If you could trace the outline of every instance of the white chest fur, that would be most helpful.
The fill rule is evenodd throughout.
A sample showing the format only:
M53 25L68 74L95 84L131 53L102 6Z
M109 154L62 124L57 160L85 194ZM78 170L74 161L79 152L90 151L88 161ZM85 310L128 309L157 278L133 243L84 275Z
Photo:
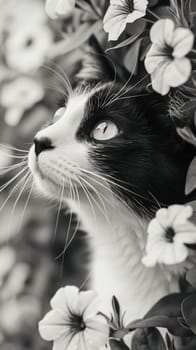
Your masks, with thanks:
M134 319L142 317L152 306L159 299L170 292L170 288L168 280L163 270L158 266L150 269L145 267L141 262L141 258L144 252L147 222L142 221L136 217L134 213L128 211L121 205L115 208L107 210L107 219L99 210L94 207L96 216L92 212L88 204L83 202L80 207L80 213L77 207L73 208L79 214L83 227L89 234L93 253L92 270L91 287L98 292L102 299L102 311L109 315L111 311L111 301L113 294L117 297L120 303L123 312L126 311L125 321L129 322Z

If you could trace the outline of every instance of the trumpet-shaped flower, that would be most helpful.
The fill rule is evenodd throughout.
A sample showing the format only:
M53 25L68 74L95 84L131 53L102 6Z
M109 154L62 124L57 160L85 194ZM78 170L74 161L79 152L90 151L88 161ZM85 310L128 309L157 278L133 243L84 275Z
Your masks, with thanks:
M53 42L53 34L50 28L45 25L40 25L32 26L32 24L28 25L27 23L22 27L21 27L10 35L6 41L5 46L5 51L6 61L9 67L19 72L25 74L37 70L44 62L47 56L51 46Z
M150 223L148 227L148 235L146 249L146 256L142 260L145 266L151 267L159 263L170 265L180 263L186 260L188 256L188 249L185 244L196 244L196 226L191 222L189 220L193 213L193 210L191 206L173 205L167 208L163 208L157 211L156 216Z
M8 125L13 125L11 126L17 125L21 118L25 110L29 109L38 102L43 99L44 95L44 90L42 86L36 81L30 78L24 77L20 77L15 80L8 83L3 86L0 96L0 103L5 109L6 107L5 119Z
M46 0L45 7L46 12L48 16L52 19L56 19L61 17L64 18L71 16L73 12L75 5L75 1L77 0Z
M54 341L53 350L95 350L99 349L106 344L109 336L109 328L104 317L98 314L99 308L99 304L97 296L94 291L89 291L79 292L79 288L72 286L67 286L67 287L59 289L51 301L52 311L49 311L43 319L39 323L39 330L42 337L48 341Z
M190 60L186 56L192 49L194 41L194 35L188 28L176 27L175 23L170 19L160 19L151 27L150 36L152 43L152 45L146 56L145 63L145 67L148 73L151 74L152 85L153 89L162 95L164 95L168 93L171 87L176 87L185 83L190 77L192 67Z
M118 39L121 34L125 29L128 23L132 23L138 19L144 16L145 16L148 3L148 0L110 0L110 5L104 17L103 24L104 22L104 29L108 34L109 32L109 40L110 40L114 41Z

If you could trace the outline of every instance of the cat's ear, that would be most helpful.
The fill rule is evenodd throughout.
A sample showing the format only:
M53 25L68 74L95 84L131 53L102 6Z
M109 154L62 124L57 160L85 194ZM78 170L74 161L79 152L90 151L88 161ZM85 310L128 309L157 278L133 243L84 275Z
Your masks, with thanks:
M106 53L102 49L97 39L93 35L84 49L83 57L76 77L78 81L95 83L100 82L105 82L114 81L116 74L116 69L115 65Z

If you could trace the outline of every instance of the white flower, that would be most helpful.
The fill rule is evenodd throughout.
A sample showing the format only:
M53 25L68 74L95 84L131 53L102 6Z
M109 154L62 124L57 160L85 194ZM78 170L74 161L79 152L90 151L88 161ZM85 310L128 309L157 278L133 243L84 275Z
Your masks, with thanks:
M29 109L36 103L43 99L44 95L44 90L42 86L36 81L30 78L24 77L20 77L15 80L8 83L4 85L1 91L0 98L0 103L5 109L6 107L5 119L8 125L13 125L11 126L17 125L21 118L25 110Z
M45 9L48 16L52 19L56 19L60 17L65 18L71 16L73 12L75 5L76 0L46 0Z
M103 20L104 26L104 30L109 33L109 37L108 40L113 40L113 41L117 40L123 31L125 30L127 23L132 23L138 19L144 16L145 16L148 3L148 0L110 0L110 5L105 15Z
M15 251L11 248L7 247L3 247L0 251L0 285L1 287L1 282L5 276L10 270L13 266L16 260L16 255ZM0 151L0 157L1 155L1 149Z
M79 292L79 288L72 286L68 286L59 289L51 301L52 310L39 322L39 330L41 335L45 340L49 341L53 340L54 342L53 350L95 350L106 344L109 334L109 328L104 318L100 315L98 315L99 307L98 299L94 291L89 291Z
M36 26L42 24L46 22L47 18L46 14L45 14L43 2L39 0L10 0L8 1L2 1L0 4L1 12L1 16L0 31L2 30L8 32L8 33L17 31L19 27L23 27L25 23L31 24L32 26Z
M176 27L174 22L170 19L160 19L151 27L150 36L152 43L152 45L146 56L145 62L145 66L148 73L151 74L152 86L154 90L163 95L167 94L171 87L176 87L182 85L189 79L192 69L190 60L186 56L192 49L194 41L194 35L188 28Z
M167 208L163 208L157 211L156 216L150 223L148 227L148 235L146 249L146 256L141 260L145 265L149 267L156 265L156 263L161 263L170 265L180 263L186 260L188 256L188 249L184 244L196 244L196 226L188 220L193 214L193 210L191 206L176 205L172 205Z
M53 42L53 35L51 30L45 25L34 25L34 26L26 24L22 27L18 28L18 30L11 35L6 41L5 46L5 51L6 61L9 67L21 73L28 73L39 68L44 62L50 49L51 45Z

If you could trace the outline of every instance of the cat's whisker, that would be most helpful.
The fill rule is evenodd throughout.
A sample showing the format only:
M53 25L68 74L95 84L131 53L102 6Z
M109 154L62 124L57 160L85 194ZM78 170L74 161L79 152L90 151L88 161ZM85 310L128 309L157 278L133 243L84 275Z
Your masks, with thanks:
M103 215L107 222L111 227L112 230L112 225L109 219L108 214L106 209L105 204L99 193L95 188L94 186L93 186L82 177L80 177L81 181L82 183L83 181L83 186L85 181L86 185L85 187L93 201L100 211ZM88 192L88 187L90 187L94 192L100 201L102 205L103 206L100 206L93 196L89 190Z
M54 88L54 86L47 86L49 85L45 86L46 90L50 90L57 93L61 95L66 99L68 96L67 92L65 91Z
M24 191L29 180L31 176L31 173L30 175L27 171L27 173L22 180L24 181L24 183L13 205L8 226L8 234L7 243L9 243L9 241L11 230L11 225L15 210L18 203Z
M88 190L87 190L85 185L82 183L81 182L80 177L79 179L77 175L76 180L78 182L87 198L87 199L89 202L93 216L96 222L96 220L97 220L93 204L92 203L91 199L90 199Z
M22 174L29 168L27 166L25 167L21 170L13 177L3 185L0 187L0 193L3 191L11 184Z
M14 170L14 168L22 166L23 164L27 164L27 162L25 161L20 161L17 163L13 163L15 164L5 166L1 166L0 169L9 169L13 168Z
M140 225L143 227L142 221L139 218L131 207L116 193L114 194L117 199L130 211L132 212L132 213L135 217ZM109 190L108 186L104 186L103 183L99 183L99 185L103 187L108 190ZM99 179L100 177L102 181L106 180L105 181L107 184L107 180L102 177L104 176L98 175ZM88 172L92 175L96 176L97 174L96 174L92 172L86 171ZM112 181L113 185L115 185L114 181L113 183ZM85 171L84 168L83 170ZM113 193L112 190L111 192Z
M28 158L28 155L15 155L7 153L6 150L4 153L1 149L1 153L5 154L6 157L14 159L23 159L24 160Z
M23 209L20 222L19 227L19 231L21 230L24 217L25 217L26 210L30 201L31 196L33 191L34 183L35 185L34 181L33 181L29 192L27 198L26 202ZM31 173L29 178L30 180L31 175Z
M63 250L57 257L56 255L56 260L60 258L65 253L63 253L67 244L69 237L71 226L73 215L73 213L71 209L70 214L68 224L67 230L66 231L65 242ZM69 180L69 184L70 194L71 200L74 200L74 194L73 187L72 185L70 175L68 179ZM64 260L62 260L61 270L61 274L62 276L63 264Z
M28 174L27 172L17 183L12 189L10 193L9 193L7 197L0 207L0 212L2 211L9 200L14 192L15 192L22 182L23 180L24 182L24 180Z
M68 227L65 243L63 251L60 253L56 259L57 259L63 256L62 263L62 268L64 264L64 260L65 254L68 248L71 244L75 237L77 233L80 223L78 220L77 223L74 229L74 231L70 239L68 241L71 225L72 221L72 217L73 213L71 211L71 214ZM77 193L75 194L74 190L74 186L75 185L71 184L71 187L73 191L73 199L75 202L77 194ZM71 178L69 178L70 180L70 184L71 182ZM76 186L75 189L76 191Z
M28 163L25 160L24 162L20 162L16 164L10 166L0 167L0 176L2 176L10 172L14 171L23 166Z
M59 221L61 209L62 209L63 200L64 190L64 182L63 180L62 185L60 197L59 204L58 208L57 213L55 224L53 236L53 240L55 241L56 236L58 228Z
M69 86L71 86L70 82L64 79L61 74L56 71L56 70L49 66L45 64L46 65L41 66L46 69L52 73L55 74L59 81L60 82L63 84L63 88L64 87L66 92L70 95L74 94L73 93L73 91L71 87Z
M152 201L148 198L143 196L132 190L131 190L128 188L119 184L118 185L119 180L113 176L109 175L105 175L104 177L99 174L98 174L94 172L88 171L90 170L82 169L80 168L81 171L88 173L93 176L98 178L106 183L107 185L110 184L111 186L118 187L118 188L128 192L133 195L142 199L150 201ZM139 200L134 197L135 201L141 206L142 206L142 204ZM119 181L121 182L126 184L126 182L124 181ZM106 185L105 188L105 189L109 189ZM115 180L115 182L111 180L111 179ZM113 193L111 189L110 189L112 193ZM104 186L103 183L102 186Z
M138 81L133 85L128 88L126 88L128 84L125 85L117 92L113 98L111 98L107 105L110 105L116 101L118 101L120 97L121 99L123 95L124 97L124 94L129 92L136 88L138 85L148 77L148 75L146 75ZM128 83L130 82L130 78L129 76Z
M9 144L6 144L0 143L0 147L3 148L10 150L11 150L22 153L27 153L30 151L23 149L17 148Z

